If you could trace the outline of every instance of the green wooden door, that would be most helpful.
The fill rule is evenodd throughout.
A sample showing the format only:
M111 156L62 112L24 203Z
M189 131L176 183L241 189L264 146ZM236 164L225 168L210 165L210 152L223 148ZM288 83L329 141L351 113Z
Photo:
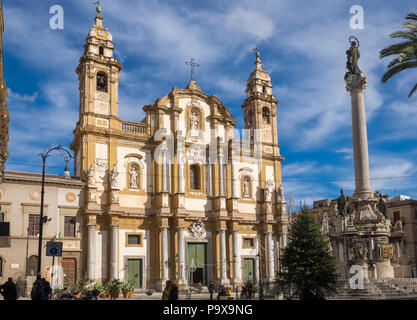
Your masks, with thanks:
M187 262L188 284L196 284L201 281L206 287L207 283L206 247L206 243L187 243ZM190 271L194 270L194 272Z
M137 288L141 288L142 286L142 259L128 259L127 264L127 279L128 281L132 281L135 283L135 287Z
M243 261L244 275L244 279L243 279L245 283L249 280L253 283L254 283L254 259L250 258L244 258Z

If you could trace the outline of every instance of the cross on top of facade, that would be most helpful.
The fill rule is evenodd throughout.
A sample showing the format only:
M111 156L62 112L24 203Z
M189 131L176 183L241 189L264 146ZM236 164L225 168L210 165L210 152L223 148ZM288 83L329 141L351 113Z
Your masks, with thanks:
M190 78L191 81L194 80L194 69L195 67L199 67L200 65L195 62L193 58L191 58L190 61L186 61L185 63L186 65L190 65L191 69L191 73Z

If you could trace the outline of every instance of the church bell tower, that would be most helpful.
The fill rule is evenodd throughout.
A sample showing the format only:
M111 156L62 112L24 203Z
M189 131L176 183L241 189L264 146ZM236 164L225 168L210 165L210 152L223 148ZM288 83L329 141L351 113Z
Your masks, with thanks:
M79 66L75 69L78 75L80 96L79 105L79 120L76 128L74 132L74 140L71 147L75 153L75 174L82 177L85 177L87 169L95 156L87 154L89 148L85 145L87 137L91 137L98 134L108 134L110 131L119 129L120 123L118 116L118 88L119 74L122 66L113 56L114 48L112 37L107 28L103 27L103 19L101 15L101 7L97 7L97 12L94 25L91 28L84 44L84 52L79 61Z

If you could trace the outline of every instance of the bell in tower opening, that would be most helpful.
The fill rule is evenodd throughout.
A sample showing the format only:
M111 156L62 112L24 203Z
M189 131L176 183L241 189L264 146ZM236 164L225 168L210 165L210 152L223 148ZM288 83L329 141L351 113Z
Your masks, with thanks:
M107 92L107 78L105 74L101 72L100 71L97 75L97 90L100 91Z

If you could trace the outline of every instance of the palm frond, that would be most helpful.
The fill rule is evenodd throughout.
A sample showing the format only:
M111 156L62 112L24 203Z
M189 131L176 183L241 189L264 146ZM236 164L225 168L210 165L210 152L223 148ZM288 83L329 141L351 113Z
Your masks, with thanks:
M409 99L412 95L417 89L417 83L416 83L410 92L408 96Z
M403 26L406 28L408 28L413 31L416 31L417 29L417 23L411 22L406 22L408 21L404 22L403 21Z
M411 41L405 41L407 42L397 43L399 44L394 44L380 51L380 58L382 58L395 54L399 54L403 52L408 48L413 46L413 42Z
M417 34L416 32L404 31L398 31L391 34L390 33L390 38L403 38L411 40L417 40Z
M412 61L416 59L416 57L411 55L408 55L404 56L400 55L400 56L391 61L388 65L388 68L391 68L400 63L402 63Z
M406 17L405 19L410 20L416 20L417 22L417 13L409 13Z
M391 68L386 71L381 80L384 83L390 78L394 75L406 69L412 68L416 68L417 66L417 62L404 62L406 63L402 63Z

